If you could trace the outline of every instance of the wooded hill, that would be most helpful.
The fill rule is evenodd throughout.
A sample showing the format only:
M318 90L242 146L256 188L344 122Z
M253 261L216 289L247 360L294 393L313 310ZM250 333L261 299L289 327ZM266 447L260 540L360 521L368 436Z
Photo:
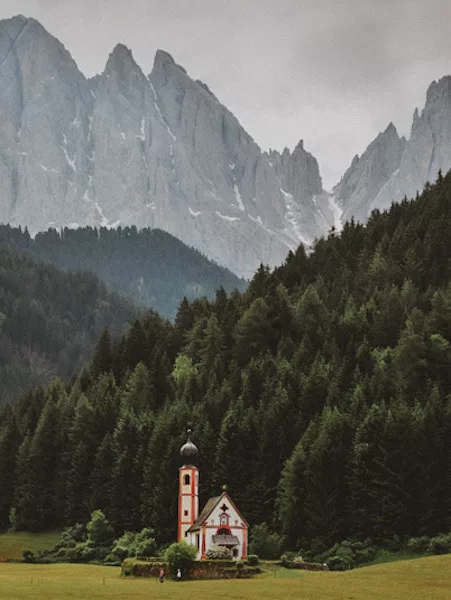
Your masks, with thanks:
M107 327L117 334L137 317L138 312L131 302L107 291L106 286L90 273L64 273L51 265L45 264L10 247L6 247L0 243L0 403L17 399L25 390L34 388L37 384L48 383L56 374L68 377L78 372L87 359L91 359L94 348L103 329Z
M189 300L204 296L214 299L215 292L221 285L228 293L236 289L244 291L247 284L228 270L213 263L199 252L187 246L173 236L160 230L146 228L138 231L135 226L115 229L85 227L76 229L65 228L59 232L53 229L37 234L35 238L30 238L28 231L0 225L0 243L7 243L34 255L63 269L90 271L116 291L132 297L139 305L147 307L170 319L174 318L181 300L185 297Z
M127 334L112 341L107 331L100 339L91 368L68 387L57 380L45 389L37 389L0 415L0 523L6 528L10 509L17 527L43 529L86 520L92 508L102 508L118 531L154 527L160 543L176 538L178 452L187 422L193 423L200 454L201 503L224 484L251 525L266 521L284 533L289 547L320 551L349 536L377 541L451 531L451 174L426 187L418 199L404 202L383 213L375 212L366 226L348 222L340 235L332 233L307 256L302 246L272 273L261 266L245 294L218 292L214 301L181 302L174 326L152 313L135 323Z

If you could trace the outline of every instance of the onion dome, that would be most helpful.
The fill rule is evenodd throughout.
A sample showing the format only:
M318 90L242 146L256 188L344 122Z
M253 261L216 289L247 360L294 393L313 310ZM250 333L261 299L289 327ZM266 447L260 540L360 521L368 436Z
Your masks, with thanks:
M180 450L180 454L185 461L190 462L195 460L198 455L198 449L195 444L191 440L191 436L192 432L189 428L187 431L187 442L182 446Z

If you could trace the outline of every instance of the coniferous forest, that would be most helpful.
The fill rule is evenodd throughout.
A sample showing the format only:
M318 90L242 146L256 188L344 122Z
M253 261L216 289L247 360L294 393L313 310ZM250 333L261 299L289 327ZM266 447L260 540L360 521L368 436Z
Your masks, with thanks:
M210 261L199 252L187 246L170 234L157 229L144 228L138 231L135 226L114 229L85 227L76 229L63 228L59 233L54 229L39 233L33 239L26 231L6 225L0 226L0 243L21 250L64 269L90 271L117 292L130 296L140 305L149 307L163 316L171 319L175 317L179 303L185 297L189 299L204 296L213 299L217 288L222 285L227 292L237 289L244 291L247 283L228 270Z
M0 238L0 404L17 399L24 391L47 382L56 375L68 377L79 371L85 361L91 358L95 346L103 329L108 326L112 334L117 334L125 329L137 316L138 312L131 301L107 290L106 286L95 276L87 272L65 273L52 266L25 254L11 244L2 244ZM19 230L12 230L21 237Z
M383 213L374 212L365 226L350 221L339 235L333 232L307 255L302 245L272 272L261 266L245 293L218 291L214 300L182 301L173 325L151 312L135 322L126 334L118 337L105 330L97 345L92 363L72 382L55 379L47 388L36 388L14 405L0 409L0 527L7 528L9 514L18 528L38 530L86 521L92 509L101 507L118 532L153 527L160 543L175 539L179 456L187 422L193 425L200 456L201 504L224 484L251 525L266 522L284 534L289 548L307 547L319 551L344 538L383 540L451 531L451 201L451 173L439 179L414 200L406 200Z

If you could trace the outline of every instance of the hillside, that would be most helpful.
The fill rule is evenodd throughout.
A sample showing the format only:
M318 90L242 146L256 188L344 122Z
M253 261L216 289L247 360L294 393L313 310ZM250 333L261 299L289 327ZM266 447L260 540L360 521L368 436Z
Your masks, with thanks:
M168 318L174 318L178 307L184 297L190 300L203 296L213 299L216 290L222 286L228 292L237 289L244 291L246 283L226 269L211 262L197 251L188 247L179 240L169 234L159 230L142 229L138 231L136 227L112 229L101 228L97 230L89 227L76 229L64 229L59 233L52 229L38 234L32 239L25 230L0 225L0 240L18 247L62 268L92 272L118 292L133 297L139 305L146 306Z
M91 508L102 507L117 529L139 530L144 524L154 526L160 542L175 538L178 454L187 422L195 424L196 443L202 452L200 464L201 503L224 484L251 525L266 521L285 534L288 547L320 551L350 536L382 543L387 540L451 531L451 403L451 173L425 189L417 199L393 206L387 213L374 212L366 226L349 222L340 234L319 241L308 257L301 246L274 273L260 267L245 294L218 292L214 301L199 300L181 303L174 326L151 314L135 324L112 348L107 338L99 341L91 370L68 388L56 381L46 391L37 391L1 415L0 453L1 523L5 526L12 505L18 527L44 529L85 520Z
M0 403L14 400L24 391L32 388L39 384L47 384L51 378L58 374L66 378L78 372L85 361L91 358L95 343L104 328L108 327L114 335L122 331L138 314L131 302L107 291L106 287L94 275L87 273L65 273L50 265L25 255L16 249L2 245L0 239Z

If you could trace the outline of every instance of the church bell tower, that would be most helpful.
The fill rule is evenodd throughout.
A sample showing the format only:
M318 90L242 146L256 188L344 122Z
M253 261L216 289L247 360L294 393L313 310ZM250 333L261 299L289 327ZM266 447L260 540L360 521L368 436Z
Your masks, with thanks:
M179 486L178 509L178 530L177 537L178 541L185 540L187 531L197 519L199 510L198 495L199 469L194 465L198 455L198 450L191 440L191 430L187 430L187 434L188 438L186 443L181 447L180 452L184 464L179 469Z

